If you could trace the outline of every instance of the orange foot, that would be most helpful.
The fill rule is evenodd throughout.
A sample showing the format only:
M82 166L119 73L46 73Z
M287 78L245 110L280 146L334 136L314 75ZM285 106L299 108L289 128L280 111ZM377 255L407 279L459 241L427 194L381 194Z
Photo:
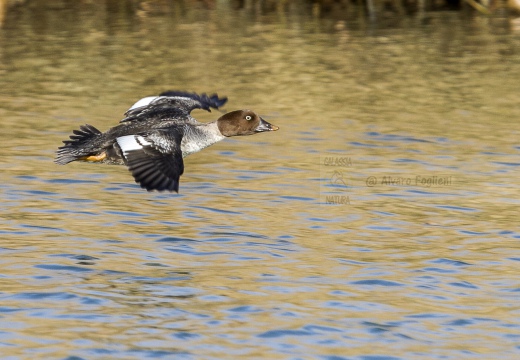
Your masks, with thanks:
M106 157L106 153L104 152L97 155L93 155L80 158L80 160L92 162L98 162L103 161Z

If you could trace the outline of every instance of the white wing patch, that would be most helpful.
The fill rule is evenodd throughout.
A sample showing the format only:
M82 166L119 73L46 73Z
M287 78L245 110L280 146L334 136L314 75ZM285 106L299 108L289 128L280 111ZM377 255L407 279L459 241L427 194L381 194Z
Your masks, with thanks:
M133 109L149 105L151 102L161 97L157 96L152 96L150 97L146 97L139 100L126 111L129 111Z
M143 137L139 135L129 135L127 136L123 136L116 139L125 156L126 158L126 156L129 151L136 150L141 150L144 146L148 146L153 144L149 142Z

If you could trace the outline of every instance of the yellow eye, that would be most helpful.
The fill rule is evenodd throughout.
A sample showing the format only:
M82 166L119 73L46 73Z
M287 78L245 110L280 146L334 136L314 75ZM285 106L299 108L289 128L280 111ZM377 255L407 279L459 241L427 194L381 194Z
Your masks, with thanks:
M248 121L249 121L253 118L252 117L248 115L244 118Z

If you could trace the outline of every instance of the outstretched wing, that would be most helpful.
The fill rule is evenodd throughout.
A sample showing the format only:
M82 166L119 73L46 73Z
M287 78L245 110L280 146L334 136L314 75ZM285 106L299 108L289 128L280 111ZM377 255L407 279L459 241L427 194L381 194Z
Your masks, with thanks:
M160 94L160 96L174 97L178 97L187 98L200 102L201 108L210 112L210 108L218 109L218 108L223 106L227 101L227 97L219 98L217 94L214 94L210 96L204 93L200 95L196 93L192 93L181 91L169 90L171 91L166 91Z
M162 191L173 191L178 192L179 186L179 178L183 173L184 167L181 148L182 132L178 130L167 129L169 130L156 130L142 134L124 136L117 138L117 142L121 149L125 163L135 180L143 188L149 191L155 190Z
M161 120L165 120L175 118L185 117L190 114L193 109L200 109L210 111L211 108L217 109L222 106L227 102L227 97L220 98L215 94L209 96L205 94L200 95L195 93L191 93L179 91L166 91L155 97L147 97L142 99L137 102L125 113L125 118L120 122L150 120L150 119Z

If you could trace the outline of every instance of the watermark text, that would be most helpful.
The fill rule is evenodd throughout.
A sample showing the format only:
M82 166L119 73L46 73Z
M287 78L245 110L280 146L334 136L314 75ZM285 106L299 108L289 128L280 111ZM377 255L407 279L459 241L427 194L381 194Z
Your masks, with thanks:
M452 176L425 176L421 175L411 176L395 176L385 175L379 177L375 176L371 176L367 177L365 182L367 187L382 186L401 186L424 187L428 188L433 187L444 187L453 185Z

